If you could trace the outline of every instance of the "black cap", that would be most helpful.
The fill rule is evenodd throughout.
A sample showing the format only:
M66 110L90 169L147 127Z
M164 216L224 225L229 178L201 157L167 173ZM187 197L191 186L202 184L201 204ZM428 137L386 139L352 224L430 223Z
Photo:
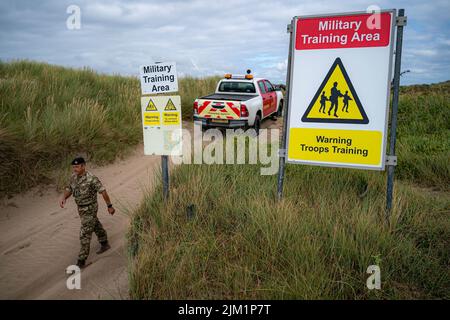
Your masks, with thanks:
M74 159L71 164L73 165L84 164L86 163L83 157L78 157Z

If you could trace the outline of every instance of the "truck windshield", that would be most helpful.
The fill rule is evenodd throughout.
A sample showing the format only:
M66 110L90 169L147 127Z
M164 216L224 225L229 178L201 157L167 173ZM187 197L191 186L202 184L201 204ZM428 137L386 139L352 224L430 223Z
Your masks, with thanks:
M222 81L219 86L219 92L223 92L244 93L256 93L255 87L253 83L249 82L226 81Z

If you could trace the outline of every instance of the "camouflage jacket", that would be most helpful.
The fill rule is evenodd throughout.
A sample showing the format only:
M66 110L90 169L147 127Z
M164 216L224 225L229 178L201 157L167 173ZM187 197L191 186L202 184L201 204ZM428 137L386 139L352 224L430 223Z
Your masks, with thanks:
M105 189L99 179L88 171L86 171L84 175L80 176L73 174L70 179L69 183L65 190L72 193L76 203L79 206L83 206L98 202L97 201L97 192L102 193Z

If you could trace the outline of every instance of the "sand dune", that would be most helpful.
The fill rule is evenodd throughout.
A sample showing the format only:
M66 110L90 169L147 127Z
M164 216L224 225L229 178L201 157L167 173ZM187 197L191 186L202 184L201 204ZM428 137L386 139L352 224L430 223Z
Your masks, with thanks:
M139 146L131 156L104 167L93 167L88 165L88 169L100 178L110 195L116 210L114 217L109 215L103 199L99 196L99 218L108 233L112 249L100 255L95 254L99 246L95 234L91 243L91 251L88 261L93 263L81 271L81 290L67 290L66 281L69 275L65 273L66 268L76 262L79 248L79 236L80 220L72 197L68 199L66 208L60 209L58 202L60 195L55 190L55 186L49 186L42 190L36 188L26 193L7 200L0 207L0 299L128 299L127 257L125 243L125 237L129 222L128 213L141 202L142 188L152 188L154 171L160 168L160 156L143 156L143 147Z

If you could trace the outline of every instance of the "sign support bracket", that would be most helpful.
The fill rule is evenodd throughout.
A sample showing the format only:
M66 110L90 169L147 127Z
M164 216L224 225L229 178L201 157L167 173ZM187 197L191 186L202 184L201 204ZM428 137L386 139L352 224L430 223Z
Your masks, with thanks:
M397 156L392 156L388 155L386 156L386 160L385 162L386 166L396 166L397 164Z
M403 36L403 28L406 24L406 17L404 14L405 9L399 9L399 13L396 20L397 24L397 31L395 53L395 60L393 84L393 94L391 114L390 141L389 151L386 164L388 168L388 170L386 200L386 219L389 220L392 209L394 178L394 173L396 162L395 164L391 163L394 158L396 159L395 149L396 145L396 133L397 125L398 105L399 97L400 77L401 59Z

